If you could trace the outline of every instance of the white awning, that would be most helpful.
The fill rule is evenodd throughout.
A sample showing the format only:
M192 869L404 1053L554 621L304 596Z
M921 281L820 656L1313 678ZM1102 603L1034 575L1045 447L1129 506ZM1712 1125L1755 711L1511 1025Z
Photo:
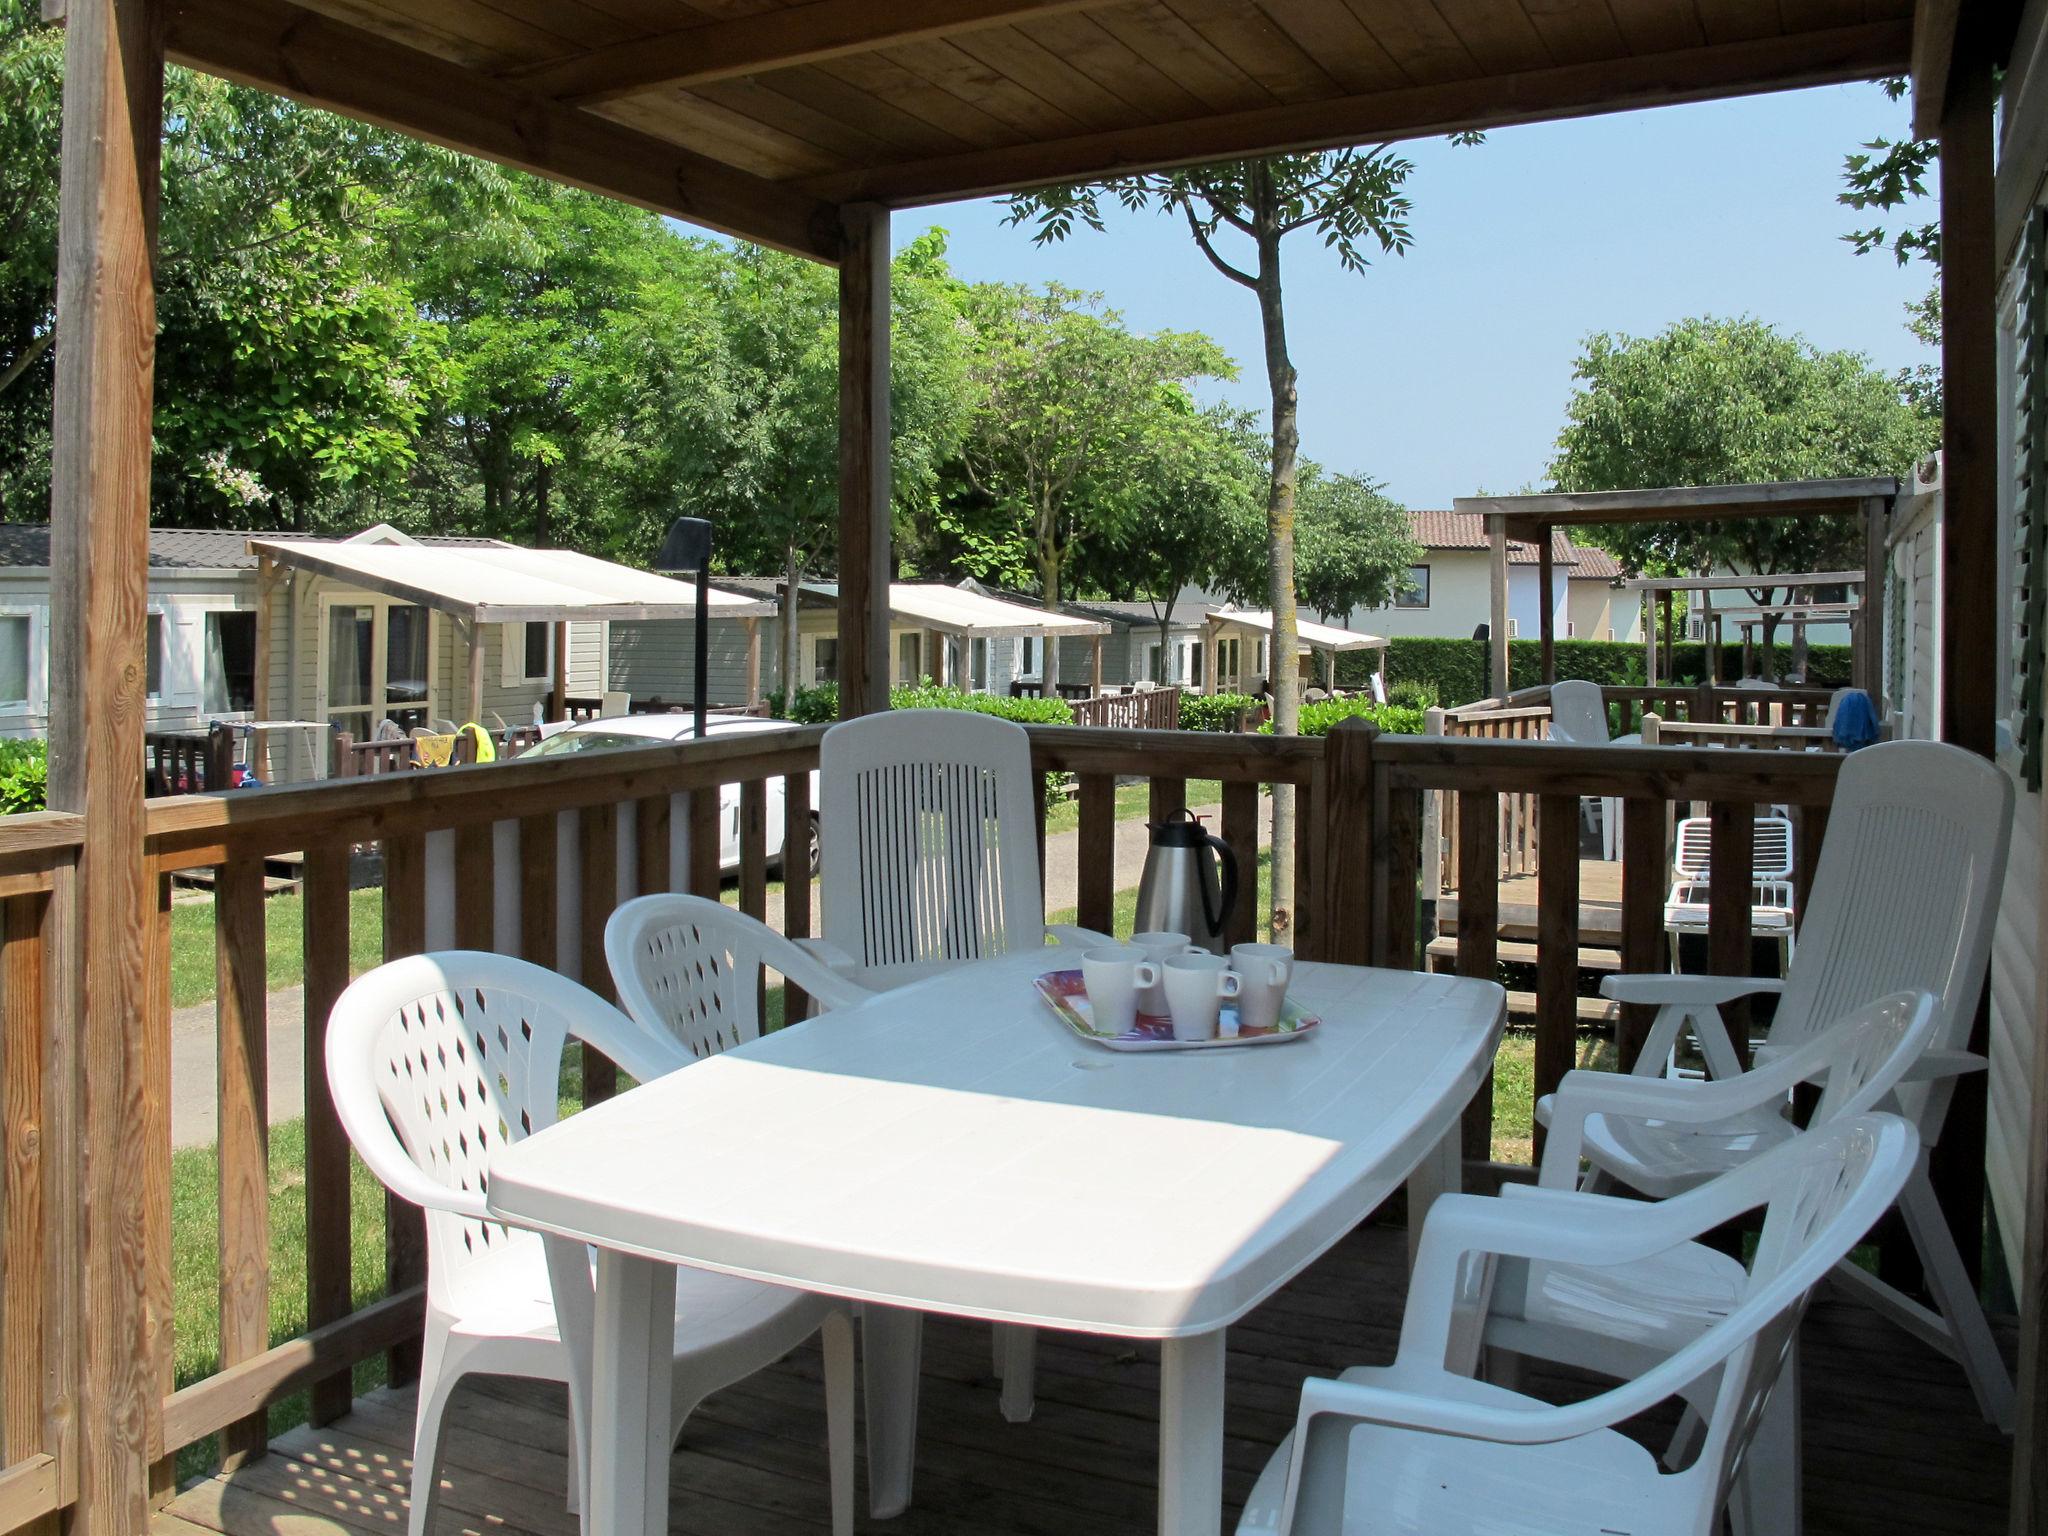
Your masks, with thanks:
M1106 622L1082 618L943 584L898 582L888 588L891 620L952 634L982 638L999 638L1043 634L1057 637L1106 635L1112 627ZM805 583L803 590L838 601L837 583Z
M1297 619L1298 638L1302 648L1341 651L1385 648L1388 643L1387 638ZM1223 609L1209 615L1209 623L1217 626L1232 625L1271 635L1273 624L1271 612Z
M449 545L284 539L250 539L249 550L280 563L482 623L679 619L695 615L695 585L571 551L526 549L507 545ZM707 610L715 617L766 616L776 611L773 602L712 588L708 594Z

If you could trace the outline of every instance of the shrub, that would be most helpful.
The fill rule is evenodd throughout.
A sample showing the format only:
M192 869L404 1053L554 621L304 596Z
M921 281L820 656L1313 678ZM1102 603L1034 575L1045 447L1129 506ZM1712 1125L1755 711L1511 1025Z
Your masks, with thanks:
M43 741L0 741L0 814L14 814L44 810L47 804L47 747Z
M1419 710L1426 710L1438 706L1441 697L1435 683L1417 679L1407 679L1392 684L1387 690L1389 703Z
M1179 703L1179 729L1186 731L1236 733L1241 727L1242 718L1247 712L1260 708L1262 701L1250 695L1235 693L1206 695L1183 690Z
M1379 705L1364 696L1302 704L1298 732L1305 737L1323 737L1340 721L1351 718L1363 718L1385 733L1419 735L1424 730L1424 717L1421 708L1393 704ZM1271 721L1260 727L1262 734L1272 734Z
M892 689L890 697L891 709L935 708L963 710L992 715L1022 724L1072 725L1074 721L1073 709L1063 698L1015 697L970 692L949 686L941 687L926 679L916 686Z

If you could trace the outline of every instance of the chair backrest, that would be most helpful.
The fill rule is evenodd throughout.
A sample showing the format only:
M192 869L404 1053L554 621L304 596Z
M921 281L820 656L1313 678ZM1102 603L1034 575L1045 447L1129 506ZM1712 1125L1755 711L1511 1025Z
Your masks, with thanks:
M1789 880L1794 865L1793 832L1789 818L1774 816L1756 817L1752 829L1751 878L1753 883ZM1682 882L1697 883L1707 880L1711 867L1711 818L1690 817L1679 820L1675 842L1674 871Z
M657 1023L695 1058L702 1058L758 1038L762 1029L760 1006L764 957L750 921L709 898L674 893L640 897L619 907L608 922L605 935L606 955L623 1010L637 1020Z
M1680 881L1693 882L1706 879L1710 869L1710 819L1705 817L1691 817L1679 820L1675 842L1674 870Z
M1934 1049L1963 1049L1984 984L2012 826L2012 782L1990 762L1947 744L1911 741L1873 745L1844 759L1792 961L1771 1031L1770 1052L1790 1050L1878 999L1899 991L1928 991L1937 998ZM1929 1142L1935 1141L1952 1084L1902 1087L1898 1102Z
M1550 691L1550 739L1578 745L1605 745L1611 740L1603 693L1598 685L1584 680L1566 680L1554 684Z
M466 1272L509 1238L508 1229L481 1213L490 1156L496 1150L556 1121L563 1047L568 1038L586 1040L642 1081L687 1064L689 1056L576 983L523 960L489 953L452 951L409 957L379 967L353 982L334 1005L326 1039L326 1071L339 1117L359 1155L389 1188L427 1208L430 1296L458 1310Z
M870 974L970 960L1043 944L1043 912L1029 738L1020 725L963 710L886 711L840 723L826 732L820 747L822 906L823 937L855 958Z

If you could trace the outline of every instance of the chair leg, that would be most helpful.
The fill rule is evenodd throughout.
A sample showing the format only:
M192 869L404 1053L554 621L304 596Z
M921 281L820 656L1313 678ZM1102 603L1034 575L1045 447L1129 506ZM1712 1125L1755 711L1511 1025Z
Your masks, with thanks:
M1796 1334L1789 1346L1783 1366L1746 1450L1732 1507L1740 1512L1736 1536L1801 1536L1803 1520L1799 1345Z
M1035 1409L1035 1364L1038 1330L1022 1325L1007 1325L1000 1336L1003 1360L1000 1408L1006 1421L1014 1424L1029 1422Z
M2012 1382L1930 1182L1924 1157L1901 1194L1900 1207L1921 1262L1926 1281L1984 1418L2006 1435L2014 1433L2015 1415Z
M415 1436L409 1489L408 1536L427 1536L438 1499L438 1470L439 1450L446 1408L463 1372L449 1367L446 1332L429 1326L424 1344L418 1385ZM572 1477L576 1462L572 1455Z
M855 1404L856 1390L855 1335L851 1314L836 1310L826 1316L821 1328L827 1408L829 1481L833 1536L852 1536L854 1523Z

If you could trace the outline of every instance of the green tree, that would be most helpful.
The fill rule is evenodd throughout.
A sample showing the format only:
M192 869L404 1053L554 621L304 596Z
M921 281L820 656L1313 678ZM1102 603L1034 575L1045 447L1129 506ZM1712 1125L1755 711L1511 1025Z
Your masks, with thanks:
M1935 443L1939 430L1900 398L1897 385L1854 351L1823 352L1756 319L1695 318L1675 323L1657 336L1594 335L1574 367L1579 386L1569 403L1551 472L1557 490L1596 491L1906 473ZM1763 575L1861 566L1862 531L1850 517L1637 523L1598 530L1595 536L1627 563L1642 569L1698 574L1718 569ZM1766 666L1776 621L1765 616ZM1755 602L1767 600L1765 589L1753 589Z
M1062 576L1070 556L1091 541L1119 542L1144 499L1143 461L1165 414L1188 410L1187 384L1196 379L1233 377L1236 367L1212 340L1199 333L1133 333L1095 297L1056 285L1040 290L987 284L968 291L967 312L978 338L971 368L978 387L974 413L962 446L962 463L972 485L989 499L1001 531L982 558L1017 564L1020 549L1036 575L1044 607L1056 610L1062 598ZM1049 691L1057 681L1057 648L1048 646L1044 681Z
M1146 174L1016 195L1010 202L1009 222L1035 224L1038 242L1064 240L1078 220L1101 232L1105 196L1129 210L1150 208L1185 221L1198 249L1220 274L1254 294L1259 307L1270 396L1271 456L1267 500L1268 575L1267 606L1272 611L1274 655L1292 655L1297 647L1295 511L1299 448L1298 377L1288 348L1282 264L1283 243L1291 233L1310 231L1350 271L1363 272L1372 250L1399 255L1411 244L1406 186L1413 164L1386 144ZM1275 786L1274 927L1283 931L1291 920L1293 795L1289 786ZM1300 699L1292 669L1275 668L1274 728L1279 735L1296 733ZM1231 243L1249 242L1250 260L1235 256Z
M1841 203L1860 212L1905 216L1903 222L1881 222L1843 235L1860 255L1888 250L1902 266L1921 259L1941 268L1941 237L1938 219L1924 217L1930 203L1929 176L1937 169L1939 140L1879 136L1845 158ZM1942 377L1938 364L1920 363L1900 370L1896 377L1900 389L1911 405L1937 422L1942 414ZM1922 298L1907 305L1907 327L1924 346L1940 346L1940 292L1938 280ZM1888 98L1897 103L1909 94L1910 80L1894 76L1880 82Z

